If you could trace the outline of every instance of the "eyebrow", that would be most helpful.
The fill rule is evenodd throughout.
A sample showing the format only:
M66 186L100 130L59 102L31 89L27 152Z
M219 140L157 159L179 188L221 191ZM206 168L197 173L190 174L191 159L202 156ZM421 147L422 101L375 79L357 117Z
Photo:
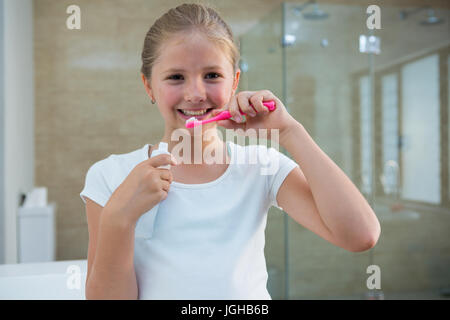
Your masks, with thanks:
M172 68L167 70L163 73L165 73L182 72L186 70L178 68ZM221 67L217 65L212 65L214 66L208 66L202 69L205 70L222 69Z

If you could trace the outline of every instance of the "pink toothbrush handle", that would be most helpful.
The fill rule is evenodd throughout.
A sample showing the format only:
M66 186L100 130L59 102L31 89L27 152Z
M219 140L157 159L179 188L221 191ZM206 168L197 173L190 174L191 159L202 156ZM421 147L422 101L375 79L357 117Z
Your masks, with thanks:
M227 110L225 110L214 117L206 120L198 121L190 121L192 122L187 121L186 126L187 128L191 128L201 124L205 124L211 122L228 119L232 117L231 113ZM274 101L266 101L268 102L263 102L263 105L267 107L270 111L276 110L276 106ZM241 115L245 115L247 114L239 110ZM254 109L253 105L249 105Z

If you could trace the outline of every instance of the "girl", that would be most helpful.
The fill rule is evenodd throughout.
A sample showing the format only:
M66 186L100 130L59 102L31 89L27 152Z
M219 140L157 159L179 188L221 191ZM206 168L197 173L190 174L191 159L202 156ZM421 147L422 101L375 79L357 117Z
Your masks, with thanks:
M271 299L267 289L267 273L264 255L264 232L268 210L272 205L280 207L297 222L335 245L354 252L368 250L374 246L380 234L380 226L376 216L364 198L346 175L315 143L301 124L289 115L281 101L268 90L235 93L241 72L238 67L239 53L230 28L213 9L197 4L183 4L169 11L154 23L146 35L142 56L142 80L152 103L156 102L165 124L165 131L161 141L168 144L168 151L173 153L149 157L162 144L150 145L126 154L112 155L96 163L88 170L84 188L80 195L85 202L89 229L88 270L86 284L86 298L92 299ZM294 161L274 149L256 145L244 146L221 140L217 125L230 129L256 129L277 130L278 135L273 136L293 156ZM227 108L234 118L211 123L192 129L185 129L185 121L195 113L199 119L207 119ZM265 153L271 172L263 174L262 163L237 160ZM177 144L174 132L186 132L190 148L174 153ZM205 150L212 150L218 160L214 163L205 163ZM271 112L262 104L266 101L275 101L276 109ZM202 158L195 163L194 155L199 149ZM144 236L137 236L138 225ZM152 218L144 223L144 216ZM170 169L157 167L171 165ZM248 117L240 117L240 111Z

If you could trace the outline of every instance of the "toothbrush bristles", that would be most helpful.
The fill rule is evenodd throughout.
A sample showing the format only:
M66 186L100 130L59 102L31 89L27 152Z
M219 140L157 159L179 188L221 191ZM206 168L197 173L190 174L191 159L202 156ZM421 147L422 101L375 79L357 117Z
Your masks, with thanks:
M186 121L185 126L188 128L192 128L202 123L200 122L202 121L198 121L195 117L192 117L187 120Z

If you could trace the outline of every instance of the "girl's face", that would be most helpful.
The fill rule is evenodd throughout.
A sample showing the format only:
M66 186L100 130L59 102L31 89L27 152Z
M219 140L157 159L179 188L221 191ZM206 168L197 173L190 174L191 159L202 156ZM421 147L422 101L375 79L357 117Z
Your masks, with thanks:
M227 105L237 87L240 73L239 69L234 75L232 65L223 51L217 46L199 33L190 34L186 33L172 38L165 42L160 49L160 54L153 66L150 84L143 78L148 94L156 100L159 109L166 123L166 129L172 130L178 128L185 128L185 121L194 116L200 121L211 117L212 110L222 108ZM206 129L215 126L215 122L202 126Z

